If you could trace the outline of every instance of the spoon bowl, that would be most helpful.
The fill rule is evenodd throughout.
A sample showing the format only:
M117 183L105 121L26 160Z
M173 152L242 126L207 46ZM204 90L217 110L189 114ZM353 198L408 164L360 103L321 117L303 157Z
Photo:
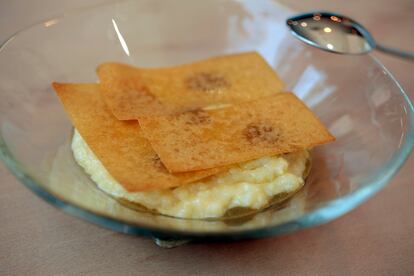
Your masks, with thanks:
M397 56L410 59L414 59L414 53L388 47L378 44L366 28L351 18L339 14L327 12L314 12L301 14L290 18L286 22L295 36L306 43L321 49L331 52L343 54L364 54L376 49Z

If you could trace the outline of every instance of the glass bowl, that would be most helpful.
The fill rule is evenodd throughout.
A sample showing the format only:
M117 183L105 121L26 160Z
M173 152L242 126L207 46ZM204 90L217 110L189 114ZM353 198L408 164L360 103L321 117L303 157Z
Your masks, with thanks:
M293 14L292 10L274 1L222 0L201 1L183 0L179 1L141 0L137 1L124 1L68 13L62 17L46 21L19 32L1 46L0 55L0 146L1 158L21 182L48 202L73 215L120 232L148 235L159 238L185 239L204 238L229 239L254 238L285 233L327 222L351 210L383 188L403 164L413 148L414 140L414 126L413 107L402 89L390 73L371 55L347 56L324 52L306 45L291 36L284 21ZM51 82L97 82L95 69L101 62L116 61L144 67L166 66L194 61L212 56L253 50L258 51L275 69L287 85L287 89L295 92L314 111L337 138L336 142L316 148L312 153L313 167L304 188L289 201L267 209L248 219L223 221L179 219L132 210L101 192L74 161L69 146L73 127L51 87Z

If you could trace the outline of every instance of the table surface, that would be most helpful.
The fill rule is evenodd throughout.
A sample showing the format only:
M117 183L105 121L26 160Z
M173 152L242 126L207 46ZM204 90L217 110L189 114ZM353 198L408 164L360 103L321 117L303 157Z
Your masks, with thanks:
M414 196L413 173L414 159L412 155L406 164L386 188L372 199L346 215L328 224L280 237L228 243L191 244L170 250L158 248L150 239L115 233L67 215L44 202L21 184L0 163L0 275L71 275L88 274L107 275L116 274L171 275L176 274L185 275L202 274L223 275L276 274L299 275L414 275L414 229L413 200ZM312 10L320 9L337 11L358 19L370 29L379 41L409 50L414 51L414 20L412 16L414 5L413 0L342 1L314 0L312 3L297 0L288 2L293 6L305 6ZM66 9L92 5L109 1L105 0L64 0L58 1L0 0L0 42L15 31L41 19L53 17ZM400 81L412 100L414 99L414 63L375 53Z

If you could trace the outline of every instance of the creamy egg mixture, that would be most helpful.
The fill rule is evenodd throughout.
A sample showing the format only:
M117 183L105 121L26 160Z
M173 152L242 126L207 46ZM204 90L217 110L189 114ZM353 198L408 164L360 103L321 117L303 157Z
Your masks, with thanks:
M304 177L308 168L309 160L309 152L305 151L278 156L266 157L236 165L227 171L196 182L171 189L140 192L127 192L109 173L90 149L79 133L75 130L72 142L72 150L76 161L86 171L101 190L120 200L138 204L161 214L177 217L194 219L207 218L217 218L225 216L228 211L239 208L245 208L258 210L267 207L276 196L287 194L291 195L300 189L304 184Z

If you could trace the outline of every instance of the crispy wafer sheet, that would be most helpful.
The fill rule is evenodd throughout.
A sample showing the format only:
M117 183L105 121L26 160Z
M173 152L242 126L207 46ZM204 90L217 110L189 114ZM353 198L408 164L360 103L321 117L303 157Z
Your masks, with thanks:
M137 121L120 121L115 118L106 106L99 89L99 85L95 84L64 84L54 83L53 86L71 119L74 125L93 152L109 172L126 190L131 192L155 189L165 189L171 187L177 186L197 180L216 173L223 169L215 168L216 169L188 173L172 174L167 171L156 153L154 152L149 143L143 136Z
M312 112L293 93L278 93L276 95L249 102L240 103L231 107L209 111L197 110L175 115L152 117L140 117L139 122L144 133L168 170L172 172L184 172L219 167L254 159L265 156L282 154L310 148L314 146L329 142L335 139Z
M150 116L172 114L219 104L226 104L252 100L267 96L282 91L284 85L273 70L259 54L254 52L216 57L190 64L181 65L169 68L151 69L138 68L118 63L106 63L99 66L97 71L105 101L115 116L121 120L137 119L141 116Z

